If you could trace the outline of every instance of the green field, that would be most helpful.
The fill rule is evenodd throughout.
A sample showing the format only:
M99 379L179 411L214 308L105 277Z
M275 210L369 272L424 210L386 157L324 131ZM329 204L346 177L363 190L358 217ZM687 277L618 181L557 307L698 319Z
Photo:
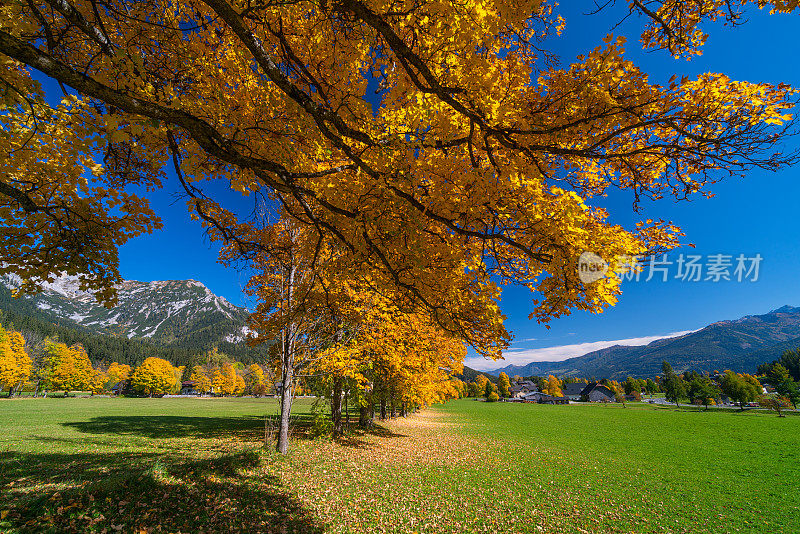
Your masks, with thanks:
M307 439L299 429L290 455L284 458L262 448L266 413L274 414L274 401L253 399L0 399L0 532L576 532L800 532L800 417L777 418L774 414L685 411L647 406L551 406L457 401L379 426L369 433L353 433L340 442ZM298 402L298 429L309 412L310 401Z

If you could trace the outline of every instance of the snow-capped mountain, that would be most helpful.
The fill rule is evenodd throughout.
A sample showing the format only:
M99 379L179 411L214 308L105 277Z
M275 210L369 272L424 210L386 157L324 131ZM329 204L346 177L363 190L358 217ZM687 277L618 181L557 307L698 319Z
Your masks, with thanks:
M203 283L193 280L176 280L147 282L125 281L118 286L118 306L107 308L97 303L93 295L89 292L80 290L77 277L64 275L45 285L41 293L21 298L29 310L31 304L41 316L55 320L72 321L93 332L133 338L147 338L162 343L168 344L200 336L210 341L214 338L234 343L243 342L248 331L244 324L249 313L246 309L232 304L224 298L213 294ZM0 284L13 291L19 286L20 280L12 275L0 278Z

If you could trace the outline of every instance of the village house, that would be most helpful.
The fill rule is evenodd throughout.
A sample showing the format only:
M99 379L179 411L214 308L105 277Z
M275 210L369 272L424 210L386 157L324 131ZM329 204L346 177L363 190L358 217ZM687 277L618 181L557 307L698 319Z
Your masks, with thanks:
M196 381L189 380L181 382L181 386L180 395L201 395L201 392L195 389Z
M561 397L553 396L540 392L533 392L535 393L530 393L521 398L523 402L530 402L542 404L569 404L569 399L566 397Z
M587 384L582 382L578 382L576 383L572 383L564 384L562 388L562 394L566 397L571 401L580 401L582 393Z
M581 400L588 402L615 402L616 397L613 391L608 387L597 382L591 382L585 386L581 393Z
M117 382L111 389L112 394L116 396L124 395L128 395L132 393L131 381L128 379L123 381Z
M517 382L512 385L509 389L510 396L513 398L521 398L528 394L538 392L538 387L534 382L529 380L524 380L526 381Z

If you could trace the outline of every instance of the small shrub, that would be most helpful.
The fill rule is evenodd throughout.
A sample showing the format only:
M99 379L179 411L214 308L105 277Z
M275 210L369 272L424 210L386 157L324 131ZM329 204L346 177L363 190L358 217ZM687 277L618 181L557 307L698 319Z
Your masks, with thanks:
M497 402L499 399L499 397L497 393L493 392L489 394L486 399L487 402Z
M309 432L312 438L316 438L331 437L333 429L333 424L328 413L327 406L322 399L317 399L312 406L312 423Z

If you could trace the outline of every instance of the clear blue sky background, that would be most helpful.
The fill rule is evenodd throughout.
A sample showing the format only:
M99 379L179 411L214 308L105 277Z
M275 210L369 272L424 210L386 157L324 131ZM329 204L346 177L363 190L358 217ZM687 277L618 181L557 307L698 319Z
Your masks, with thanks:
M764 256L759 281L755 282L626 282L620 304L600 315L581 313L552 321L550 331L529 319L531 294L513 287L506 290L501 307L508 317L507 325L516 337L513 349L527 349L657 335L696 329L718 320L763 313L786 304L800 305L800 263L797 200L800 193L800 167L775 173L754 171L745 179L726 180L713 187L716 197L680 203L667 200L644 204L644 217L670 219L684 228L687 241L697 246L684 252L704 255L720 253ZM674 73L693 76L705 72L724 72L734 79L758 82L785 82L800 88L800 69L796 51L800 20L797 15L771 16L751 8L747 25L732 29L714 25L703 56L692 61L674 60L662 52L643 52L637 42L641 22L633 18L614 32L628 37L627 56L650 73L654 81L665 82ZM164 190L151 197L156 211L164 216L165 230L131 241L121 249L121 267L124 278L141 280L196 279L235 304L250 305L242 291L247 276L216 264L216 250L203 235L197 223L189 221L183 202L175 202L176 184L168 181ZM564 64L597 46L612 26L613 15L586 16L567 7L567 28L557 45ZM631 212L631 197L617 194L607 202L613 221L629 226L640 218ZM231 202L247 202L220 190Z

